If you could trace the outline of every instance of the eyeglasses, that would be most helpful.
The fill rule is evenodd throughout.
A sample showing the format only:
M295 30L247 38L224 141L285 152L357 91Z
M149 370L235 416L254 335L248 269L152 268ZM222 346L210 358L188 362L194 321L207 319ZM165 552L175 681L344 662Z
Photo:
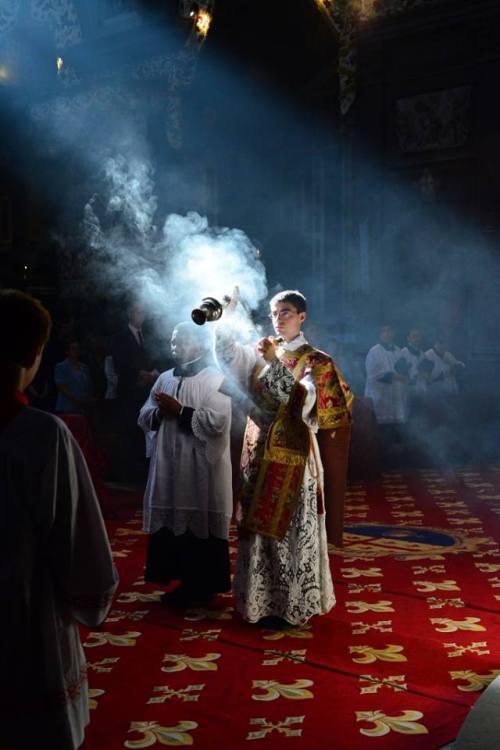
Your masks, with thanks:
M272 320L286 320L298 314L296 312L290 309L283 309L278 311L276 310L271 312L268 317Z

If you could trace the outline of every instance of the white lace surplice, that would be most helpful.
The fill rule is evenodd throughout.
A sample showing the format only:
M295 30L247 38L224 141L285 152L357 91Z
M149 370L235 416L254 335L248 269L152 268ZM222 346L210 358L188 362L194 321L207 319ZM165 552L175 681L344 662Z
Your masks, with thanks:
M448 351L442 357L432 348L425 352L425 356L433 365L430 377L430 382L429 389L432 395L437 396L454 396L458 394L458 384L454 372L456 367L462 364Z
M232 489L229 438L231 418L231 403L229 398L218 391L224 376L213 367L206 367L197 374L189 377L177 377L172 369L160 375L140 413L138 423L148 437L151 451L151 462L144 500L144 530L152 534L164 526L178 536L189 530L197 537L206 539L210 534L227 540L232 512ZM160 391L174 397L183 405L194 409L192 421L192 434L181 428L176 418L162 420L157 433L151 433L152 422L158 405L153 396Z
M318 486L323 489L323 473L314 431L318 428L313 413L316 398L315 381L309 376L300 381L308 391L302 417L310 428L311 448L300 493L300 498L289 529L281 541L245 532L239 542L234 589L236 608L249 622L257 622L261 617L278 616L297 626L306 622L313 616L327 612L335 605L335 600L329 562L324 514L318 514ZM280 403L287 401L294 382L293 375L278 361L267 367L253 347L242 347L224 338L223 332L219 332L215 345L219 362L230 371L240 383L248 383L255 368L261 367L259 378L261 386L275 406L267 414L263 414L259 442L261 446L265 442L268 427ZM243 512L250 499L259 468L258 463L251 460L242 464ZM302 335L287 344L287 351L294 350L307 343ZM256 397L257 405L265 408Z
M366 378L365 396L372 399L377 422L381 424L400 424L406 422L407 416L407 384L396 378L387 382L380 379L389 374L395 374L395 364L401 357L401 350L397 347L391 350L387 350L381 344L377 344L369 350L366 360Z

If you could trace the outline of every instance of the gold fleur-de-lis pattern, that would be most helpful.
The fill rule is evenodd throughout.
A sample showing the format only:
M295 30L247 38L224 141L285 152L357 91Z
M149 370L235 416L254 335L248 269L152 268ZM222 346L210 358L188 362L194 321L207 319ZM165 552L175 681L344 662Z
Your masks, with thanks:
M214 641L218 639L222 631L221 629L213 629L203 630L199 631L194 629L189 628L185 628L182 630L182 634L180 638L181 641L192 641L200 639L203 640Z
M197 702L200 696L201 692L204 688L206 684L198 684L192 685L191 684L183 688L176 689L167 685L168 686L154 686L153 691L154 695L146 702L150 704L164 703L175 698L179 699L182 702Z
M405 691L408 689L405 675L390 675L384 678L375 677L371 675L361 675L359 679L360 683L360 694L373 694L377 693L384 688L396 691Z
M376 593L380 593L382 590L382 583L370 584L364 584L348 583L348 590L349 594L357 594L367 592Z
M360 733L369 737L380 737L393 732L400 734L409 735L428 734L428 730L420 721L423 717L422 712L411 710L405 710L401 714L394 716L387 715L381 710L374 711L360 711L356 712L356 717L358 722L365 722L372 723L373 727L360 729Z
M87 639L83 644L86 648L90 648L107 645L122 647L132 647L136 645L137 640L143 633L136 631L128 631L122 634L116 634L104 631L89 632Z
M290 628L286 630L269 630L265 629L262 633L262 638L266 640L272 640L270 641L281 640L286 638L299 639L313 639L312 627L309 623L303 626L295 628Z
M309 689L313 684L312 680L305 679L297 679L290 683L282 683L272 680L254 680L252 684L253 689L257 688L262 692L252 693L252 699L258 701L272 701L282 697L291 700L296 700L313 699L314 695Z
M380 600L375 602L357 601L350 601L346 602L346 606L350 614L361 614L367 612L374 612L378 613L391 612L395 611L392 605L392 601L386 600Z
M216 671L218 668L216 661L221 658L221 653L209 653L202 656L189 656L185 654L165 654L162 660L170 665L168 666L163 666L161 671L168 672L178 672L187 669L195 671Z
M341 573L344 578L373 577L382 577L382 572L380 568L376 567L372 567L370 568L361 569L357 568L341 568Z
M460 589L455 580L433 581L420 580L422 581L414 581L413 584L419 593L427 593L437 591L459 591Z
M430 621L435 627L435 631L444 633L455 632L459 630L478 631L484 631L487 629L482 626L480 618L468 616L461 620L455 620L448 618L431 618Z
M351 623L352 633L354 635L363 635L372 630L383 632L392 632L392 620L385 620L383 621L379 621L372 623L366 623L362 621L356 621Z
M305 649L299 649L297 650L284 651L270 650L265 650L264 654L264 658L262 662L262 666L276 666L284 661L302 665L305 661L307 650Z
M149 610L137 610L133 611L121 610L111 610L106 620L107 623L118 622L124 620L134 621L134 622L142 620L148 614Z
M130 726L129 733L140 734L142 737L125 741L124 746L132 750L142 748L150 747L158 742L162 745L179 747L193 745L193 737L191 732L198 727L198 723L194 721L180 721L177 725L170 727L161 725L157 722L131 722Z
M274 732L285 737L300 737L302 734L302 728L301 726L306 716L294 716L292 717L287 717L283 720L277 721L271 721L264 718L250 718L250 725L258 728L249 732L247 736L247 740L252 740L263 739Z
M94 671L97 673L108 673L112 672L113 668L119 660L120 657L108 657L96 662L87 662L87 669Z
M390 644L385 647L376 647L368 645L349 646L349 653L356 655L351 658L355 663L363 664L372 663L378 660L389 662L398 662L407 661L406 657L403 653L403 646L394 644Z
M122 604L128 604L140 602L159 602L163 591L160 590L147 593L137 592L123 592L117 597L116 602Z
M103 689L88 688L88 702L90 710L94 710L98 707L98 703L97 699L106 693Z
M439 719L430 704L440 694L450 715L467 706L500 674L498 633L494 614L500 600L500 546L498 536L484 534L495 508L500 512L500 469L494 487L481 487L482 475L467 478L459 472L456 484L435 469L410 478L404 473L386 475L376 487L349 487L344 549L329 548L336 583L337 605L330 614L301 625L274 629L243 623L234 610L230 591L216 598L211 606L170 609L160 603L163 587L150 584L143 577L146 537L140 530L141 521L114 524L113 551L123 584L101 629L85 629L82 641L90 660L87 667L91 685L87 691L95 728L104 727L111 705L123 714L122 734L114 743L127 748L201 746L211 731L211 715L224 705L224 740L229 748L260 741L264 748L274 740L307 749L318 735L323 705L332 700L346 720L336 741L340 750L365 742L369 745L383 741L395 749L429 733L429 747L440 744L432 736ZM433 532L450 534L454 551L421 540ZM370 523L374 516L389 532L368 537L356 531ZM129 664L145 660L141 679L129 684ZM428 658L430 671L422 682L423 664ZM234 548L230 551L234 561L238 536L232 533ZM470 497L481 499L471 513ZM468 579L462 573L468 564Z
M459 644L452 642L443 643L444 648L447 649L447 654L448 658L452 658L461 657L467 654L474 654L478 656L482 656L490 653L487 642L483 641L478 642L474 642L470 644Z
M202 607L187 610L184 619L186 620L195 622L207 619L218 620L232 620L234 608L232 607L227 607L216 609Z
M460 608L464 608L465 604L463 600L459 598L448 598L428 597L426 600L430 609L441 609L447 607Z
M462 683L457 686L459 691L466 692L474 692L481 691L500 675L500 669L492 669L484 674L480 674L471 670L455 671L451 671L450 674L452 680L459 681Z

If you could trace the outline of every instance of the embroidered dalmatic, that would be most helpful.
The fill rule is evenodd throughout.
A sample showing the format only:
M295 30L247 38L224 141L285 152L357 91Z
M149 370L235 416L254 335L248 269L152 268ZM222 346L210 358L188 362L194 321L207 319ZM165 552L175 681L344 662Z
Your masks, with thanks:
M254 622L265 616L278 616L293 624L302 624L314 615L328 612L335 602L329 564L323 498L323 469L315 434L318 429L334 429L349 422L352 396L329 357L309 346L302 334L278 350L278 359L268 366L253 347L236 345L219 327L216 337L216 352L219 363L235 377L241 388L251 395L241 461L241 492L239 514L240 538L234 587L236 607L246 620Z
M80 643L77 621L91 628L99 625L106 616L118 580L99 506L84 458L66 426L53 415L30 408L24 408L2 426L0 437L0 526L2 533L0 551L0 747L21 749L35 747L74 750L83 743L85 726L89 720L85 657Z

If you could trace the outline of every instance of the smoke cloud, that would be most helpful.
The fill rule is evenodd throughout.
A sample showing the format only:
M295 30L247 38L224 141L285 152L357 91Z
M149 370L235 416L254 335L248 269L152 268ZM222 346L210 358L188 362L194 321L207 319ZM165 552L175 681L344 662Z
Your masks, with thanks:
M104 188L101 194L95 194L85 206L82 225L84 245L87 249L83 263L87 277L95 287L117 295L126 295L142 302L154 317L171 326L182 320L190 318L191 310L199 305L203 297L211 296L220 300L238 285L243 305L248 311L255 310L267 294L266 273L257 248L241 229L211 227L207 218L192 210L185 215L171 213L164 219L160 230L156 224L158 202L154 192L154 174L151 164L143 158L120 155L107 158L103 166ZM241 312L237 319L240 334L245 338L255 330L248 313Z

